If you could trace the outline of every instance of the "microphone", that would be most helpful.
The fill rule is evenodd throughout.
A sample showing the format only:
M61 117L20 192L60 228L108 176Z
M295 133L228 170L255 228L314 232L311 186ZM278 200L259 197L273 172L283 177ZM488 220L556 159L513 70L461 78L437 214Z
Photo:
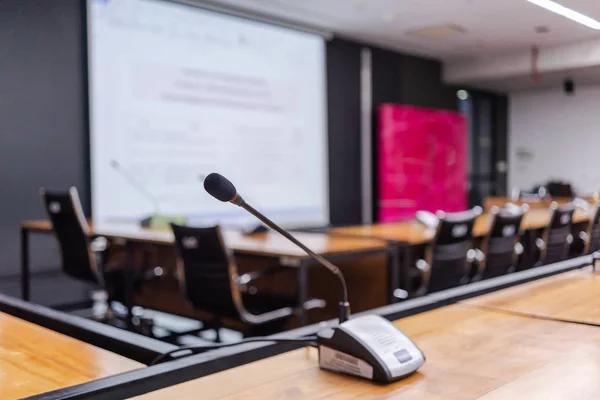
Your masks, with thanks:
M403 378L415 372L425 361L425 355L410 338L389 321L378 315L364 315L349 319L349 306L345 279L339 268L308 248L290 234L245 202L232 183L224 177L216 173L211 173L204 179L204 187L207 192L222 202L230 202L243 208L306 252L310 256L337 276L342 286L342 300L340 304L339 324L332 328L325 328L317 334L317 343L319 351L319 367L323 369L356 376L383 383L389 383Z
M227 179L221 175L216 173L211 173L204 179L204 188L210 195L223 202L230 202L238 206L243 208L266 225L280 234L303 250L316 261L337 276L341 284L342 290L342 301L339 303L340 307L339 321L342 323L348 320L350 313L350 306L348 301L347 290L345 279L340 269L320 255L314 252L304 245L288 232L276 224L261 213L245 202L241 195L238 194L234 185Z
M146 198L153 206L154 210L154 214L158 214L159 210L159 203L157 198L148 190L131 174L127 170L123 169L120 163L117 160L113 159L110 162L110 167L122 176L122 177L126 179L128 183Z
M258 225L248 228L246 228L242 229L242 234L246 236L253 236L251 235L266 233L268 230L266 226L262 224L256 224ZM200 181L205 181L205 180L207 176L203 174L200 174L199 177ZM219 182L212 182L212 184L209 180L208 184L211 185L219 185ZM219 188L215 188L215 190L219 191L220 189Z

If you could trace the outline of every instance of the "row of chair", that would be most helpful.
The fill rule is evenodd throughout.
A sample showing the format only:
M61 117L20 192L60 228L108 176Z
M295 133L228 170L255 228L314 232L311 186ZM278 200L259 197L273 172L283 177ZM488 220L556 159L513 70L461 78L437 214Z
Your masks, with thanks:
M410 274L411 282L411 296L417 296L466 284L470 282L501 276L527 267L548 264L566 259L570 255L580 255L592 253L600 248L600 204L596 204L590 213L591 217L585 228L577 232L572 232L572 223L575 206L571 203L560 206L553 202L550 207L550 218L549 223L531 245L525 241L521 224L528 209L527 205L520 207L510 204L503 208L493 207L490 213L490 228L486 236L476 245L474 244L473 229L476 218L482 213L479 207L464 212L447 214L441 211L436 214L439 220L434 238L426 248L424 258L417 260ZM527 266L523 259L525 252L533 253L532 261Z
M434 239L425 248L424 257L418 260L410 271L412 296L418 296L484 279L500 276L525 268L522 255L528 251L534 254L534 265L551 263L565 259L570 252L589 253L600 249L600 212L596 205L587 228L573 235L572 220L575 207L572 203L561 206L552 203L550 223L532 243L524 241L521 226L527 208L514 206L491 209L488 234L479 242L474 242L473 229L476 218L482 213L480 208L457 213L437 213L438 222ZM282 266L239 275L235 259L225 245L219 227L195 228L172 225L177 257L177 278L185 299L195 308L211 314L210 326L218 330L224 320L238 320L244 324L244 333L249 336L267 334L281 330L297 311L303 308L307 310L324 307L324 301L316 299L298 306L296 298L258 292L253 285L260 279L282 271ZM108 305L117 302L132 307L135 293L148 281L164 278L164 271L153 267L144 268L111 264L108 241L92 237L75 188L71 188L68 193L48 193L42 189L42 197L59 244L64 272L73 277L100 285L108 294ZM120 317L127 325L149 335L152 323L136 314L132 325L133 310L129 309L122 315L110 308L110 318Z

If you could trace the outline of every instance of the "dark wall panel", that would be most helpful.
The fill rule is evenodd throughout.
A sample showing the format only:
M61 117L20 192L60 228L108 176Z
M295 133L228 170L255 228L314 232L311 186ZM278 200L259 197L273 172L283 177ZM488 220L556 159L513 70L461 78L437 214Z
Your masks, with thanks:
M372 90L372 146L373 151L372 155L373 169L372 167L373 205L372 215L373 221L377 221L377 202L379 190L378 173L378 117L378 109L381 104L390 103L395 103L399 104L403 102L402 93L402 55L397 53L378 48L371 48Z
M371 48L372 80L372 98L374 111L376 111L379 105L383 103L400 103L403 101L402 86L402 65L403 55L378 48Z
M330 189L330 217L332 224L339 225L361 223L361 161L360 138L360 85L361 63L361 45L343 40L335 39L327 43L327 72L329 147Z
M45 0L1 0L0 5L0 187L5 189L0 210L0 276L12 275L18 272L19 242L18 228L20 219L44 217L44 213L38 193L39 186L62 190L72 185L79 186L83 202L87 204L86 181L85 104L83 67L84 57L83 43L84 39L83 3L78 0L49 1ZM53 239L46 237L35 241L34 265L41 269L58 266L58 258Z
M442 80L442 64L437 61L394 52L378 48L371 48L372 58L372 82L373 116L372 122L373 132L373 194L374 202L373 219L377 219L377 207L376 200L378 196L378 159L377 148L378 136L377 111L380 105L387 103L403 104L429 108L444 109L455 111L459 108L455 89L444 84Z
M443 83L442 78L442 64L437 61L394 52L378 48L371 48L372 60L373 105L375 110L381 103L393 103L411 105L419 107L453 110L458 110L458 102L456 96L456 89Z
M442 64L438 61L426 59L408 55L402 55L402 70L401 97L402 103L427 108L444 109L454 111L458 110L458 103L456 95L456 89L446 85L442 81Z
M509 98L505 95L496 95L495 114L495 127L494 137L495 141L494 145L495 157L495 163L494 168L497 191L497 195L510 194L510 190L507 186L508 182L507 176L508 166L508 126ZM505 168L497 168L502 165Z

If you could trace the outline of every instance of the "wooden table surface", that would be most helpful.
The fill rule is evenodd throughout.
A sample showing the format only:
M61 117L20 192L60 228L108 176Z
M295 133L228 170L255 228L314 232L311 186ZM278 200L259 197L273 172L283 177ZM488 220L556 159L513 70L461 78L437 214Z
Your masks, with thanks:
M494 206L501 208L505 206L506 203L511 203L519 205L527 204L531 208L548 208L553 201L560 205L569 203L573 201L573 198L569 197L555 197L539 199L540 198L524 198L517 200L513 200L508 197L496 196L487 196L483 202L483 207L485 211L489 211ZM597 201L595 196L584 196L583 199L592 205Z
M372 399L427 399L431 400L488 399L596 399L600 391L600 381L597 377L600 370L600 329L595 327L529 318L475 308L463 305L453 305L394 322L415 341L425 353L427 361L417 373L396 383L384 385L320 370L316 350L307 348L290 352L144 395L140 399L228 399L345 399L349 398Z
M329 230L330 233L335 234L362 237L368 237L405 242L415 245L428 243L432 240L435 234L435 230L428 228L421 223L415 220L396 223L387 223L336 228ZM521 227L526 230L543 228L549 224L550 213L549 209L532 209L527 212L523 219ZM489 214L483 214L477 218L474 227L474 236L479 237L485 236L489 232L490 226ZM589 216L587 212L577 208L573 218L574 223L579 223L589 221Z
M294 258L306 258L310 256L276 232L247 236L236 230L223 229L223 235L227 246L234 251L249 254L272 256L282 256ZM384 251L389 247L385 241L373 238L345 237L320 233L291 232L295 237L317 253L323 255L332 255L336 254L379 250ZM96 227L89 225L93 234L115 239L123 239L136 242L164 245L173 245L174 238L171 230L157 230L142 228L136 225L126 224L104 224ZM44 232L52 229L50 222L46 220L29 220L21 222L21 226L34 231Z
M79 384L145 367L144 365L107 351L4 313L0 313L0 399L5 400L26 397Z
M405 242L415 245L428 243L434 236L435 230L429 229L422 224L415 220L402 222L354 226L348 227L334 228L329 231L330 235L311 233L294 233L294 235L319 254L327 254L341 252L346 249L359 251L378 248L382 244L376 241L364 242L363 239L378 239ZM274 249L291 257L304 257L304 253L275 233L247 237L236 231L226 231L225 238L228 246L234 250L259 254L272 254ZM145 229L135 225L106 224L92 229L93 233L104 236L157 244L170 244L174 241L170 231ZM550 211L546 209L531 209L525 216L521 225L524 230L544 228L549 222ZM51 223L46 220L23 220L21 226L33 231L45 232L51 230ZM490 228L489 214L483 214L477 218L474 228L474 235L478 237L485 236ZM588 222L589 218L587 211L577 209L573 218L574 223ZM346 236L343 240L340 236Z
M543 279L504 290L464 301L464 304L492 309L518 313L530 314L542 317L549 317L578 322L582 322L600 325L600 273L592 271L591 266L583 269Z
M40 219L38 220L22 220L20 223L21 228L27 229L31 231L48 232L52 230L52 225L50 221L46 219Z

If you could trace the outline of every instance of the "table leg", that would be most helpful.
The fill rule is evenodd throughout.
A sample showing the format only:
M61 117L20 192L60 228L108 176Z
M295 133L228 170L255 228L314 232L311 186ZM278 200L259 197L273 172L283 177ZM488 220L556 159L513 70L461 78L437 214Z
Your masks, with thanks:
M21 262L21 295L23 300L30 301L30 276L29 253L29 233L28 229L22 227L20 231Z
M399 299L394 296L394 291L401 287L400 271L399 258L399 253L400 248L398 243L393 242L388 245L388 265L387 270L388 292L388 303L391 304L399 301Z
M134 296L134 277L135 273L134 262L134 258L135 252L131 244L132 243L127 242L125 246L126 255L125 276L125 288L124 299L125 305L127 312L127 317L126 321L128 330L133 328L132 317L132 310L134 302L133 298Z
M403 289L410 295L411 288L409 284L409 271L416 261L413 258L413 249L411 245L407 243L399 244L399 251L403 251L403 258L402 265L400 268L400 280L401 278L400 287Z
M298 298L300 309L300 323L302 327L308 324L308 319L307 310L305 310L304 305L308 300L308 268L309 260L302 260L298 268L298 280L299 284L298 291Z

